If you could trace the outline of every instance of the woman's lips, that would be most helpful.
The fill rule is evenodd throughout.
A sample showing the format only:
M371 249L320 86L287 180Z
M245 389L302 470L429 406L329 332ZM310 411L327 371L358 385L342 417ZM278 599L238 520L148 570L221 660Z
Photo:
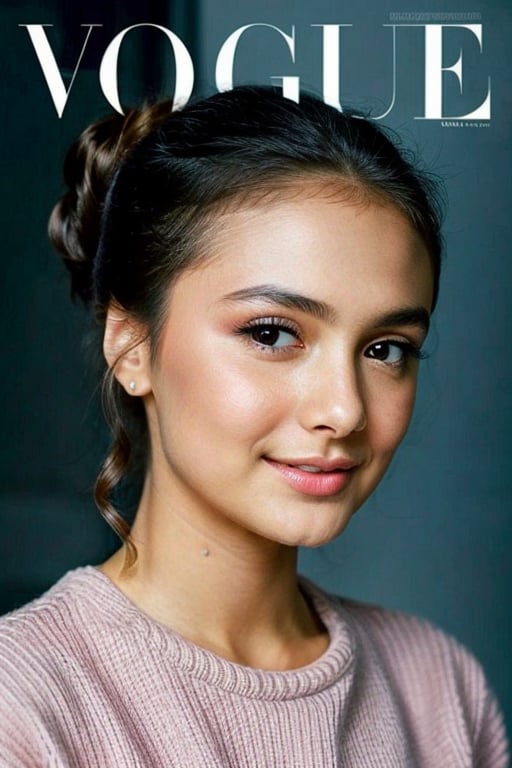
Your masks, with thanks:
M295 460L291 463L281 460L272 459L268 457L263 457L267 464L277 470L289 485L296 490L307 495L316 496L330 496L339 493L347 484L357 463L346 460L330 461L323 459L305 459Z

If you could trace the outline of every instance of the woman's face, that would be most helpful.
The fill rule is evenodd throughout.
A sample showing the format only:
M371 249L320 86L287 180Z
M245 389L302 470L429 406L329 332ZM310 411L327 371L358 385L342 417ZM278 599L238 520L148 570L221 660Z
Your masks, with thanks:
M418 365L416 357L426 335L433 285L431 264L423 242L400 212L384 203L351 204L340 196L310 195L305 190L291 198L225 214L209 245L210 260L181 276L173 288L157 360L149 372L151 392L145 398L152 442L151 481L168 508L193 519L205 534L213 526L290 545L316 546L335 538L379 482L407 428L413 407Z

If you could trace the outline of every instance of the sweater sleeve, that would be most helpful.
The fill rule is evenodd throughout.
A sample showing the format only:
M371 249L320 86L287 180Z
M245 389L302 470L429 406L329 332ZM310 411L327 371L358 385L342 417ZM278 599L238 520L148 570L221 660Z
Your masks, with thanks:
M40 724L35 716L31 702L27 701L26 693L20 683L19 675L10 675L9 667L14 659L5 659L5 653L1 652L0 657L0 766L7 768L33 768L52 764L44 760L41 749Z
M467 728L471 747L472 767L477 768L507 768L509 764L509 754L503 716L495 696L489 685L480 663L467 648L452 637L423 621L446 648L444 666L446 678L452 677L456 695L463 719ZM453 677L449 672L449 666L453 666Z
M359 634L361 648L367 648L366 660L377 659L379 667L385 670L400 701L417 749L422 756L425 764L449 765L443 758L450 750L457 755L457 764L479 768L507 768L509 764L508 744L502 714L478 660L459 642L427 621L399 612L345 600L343 605L356 620L356 630Z
M33 742L28 740L29 729L21 723L18 718L12 719L4 718L3 711L0 715L2 719L0 734L0 765L4 768L36 768L40 768L48 766L53 764L43 760L41 754Z
M475 768L507 768L509 764L509 753L503 717L496 699L488 684L480 665L468 651L462 647L461 652L465 656L463 673L466 681L466 698L472 710L470 714L470 722L472 726L473 764Z
M488 768L496 766L496 768L507 768L509 765L509 757L503 719L495 698L492 694L488 693L488 697L486 701L480 728L475 737L475 768Z
M44 655L43 642L31 636L23 622L18 622L8 616L0 620L0 768L63 768L64 764L59 760L54 741L50 734L50 722L47 715L54 704L55 681L40 660Z

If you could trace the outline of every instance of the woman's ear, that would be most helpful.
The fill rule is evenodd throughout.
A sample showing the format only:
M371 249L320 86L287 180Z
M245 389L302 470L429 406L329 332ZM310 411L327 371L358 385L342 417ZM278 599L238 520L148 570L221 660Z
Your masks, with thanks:
M103 352L108 365L113 371L116 379L130 395L141 396L151 393L151 376L149 340L146 328L136 321L125 311L121 308L111 305L108 309L106 318L103 345Z

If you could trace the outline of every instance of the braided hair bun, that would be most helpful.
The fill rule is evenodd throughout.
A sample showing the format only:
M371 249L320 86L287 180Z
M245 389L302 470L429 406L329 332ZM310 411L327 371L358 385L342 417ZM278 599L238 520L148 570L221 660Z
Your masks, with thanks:
M115 114L99 120L88 126L68 150L64 163L64 180L68 189L52 210L49 222L49 235L52 243L61 256L71 275L71 293L88 305L94 294L93 278L95 258L101 233L103 207L110 184L117 170L133 148L148 135L170 115L171 103L167 101L128 111L126 116Z

